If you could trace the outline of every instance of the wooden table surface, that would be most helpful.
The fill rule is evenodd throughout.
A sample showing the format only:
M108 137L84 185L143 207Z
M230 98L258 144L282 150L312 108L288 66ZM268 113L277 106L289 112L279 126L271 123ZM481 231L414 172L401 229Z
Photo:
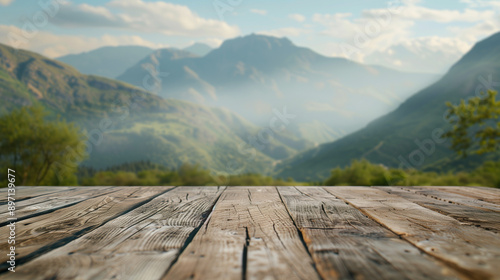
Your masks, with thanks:
M500 279L500 189L466 187L17 187L16 192L16 273L8 271L7 257L9 229L6 189L0 190L1 226L0 279L296 279Z

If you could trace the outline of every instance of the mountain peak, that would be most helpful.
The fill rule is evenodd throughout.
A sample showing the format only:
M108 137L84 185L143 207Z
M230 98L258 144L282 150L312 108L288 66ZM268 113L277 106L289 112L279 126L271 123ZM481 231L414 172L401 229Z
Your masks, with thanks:
M309 64L311 60L318 59L319 55L308 49L299 47L295 45L287 38L280 38L257 34L253 34L245 36L227 40L217 49L209 53L206 58L211 61L225 61L229 63L236 61L252 66L265 72L273 71L278 68L286 68Z
M256 34L253 33L249 35L228 40L225 41L220 48L225 50L232 49L251 48L255 50L277 50L285 48L297 47L289 39L285 37L281 38L271 36Z

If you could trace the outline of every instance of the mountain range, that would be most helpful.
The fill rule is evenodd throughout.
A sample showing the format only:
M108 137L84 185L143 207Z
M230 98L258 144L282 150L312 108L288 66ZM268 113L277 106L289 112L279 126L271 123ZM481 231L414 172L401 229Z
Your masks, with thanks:
M402 104L394 111L373 121L364 128L337 141L318 146L283 162L277 168L277 175L283 177L292 177L298 180L320 180L327 177L331 169L348 165L354 159L365 158L371 162L382 164L389 167L411 168L433 170L458 170L476 166L481 162L490 158L500 159L499 154L494 154L489 157L480 156L473 156L466 159L456 158L447 141L441 140L440 135L451 128L444 116L448 109L445 103L458 104L461 99L467 99L479 95L489 89L500 90L500 32L478 43L450 69L442 79L418 92Z
M108 46L84 53L67 55L56 59L72 66L82 73L105 77L113 79L123 73L124 69L131 67L141 59L151 53L153 49L147 47L137 46L120 46L114 47Z
M102 168L127 162L147 160L161 164L169 168L177 168L184 163L198 164L204 168L219 172L255 172L264 173L270 171L275 161L286 158L313 145L308 142L283 133L278 133L271 139L265 137L266 145L263 149L251 149L252 136L258 135L259 128L239 116L224 109L209 107L178 100L166 100L156 95L121 82L101 77L81 74L74 68L61 62L49 59L38 54L0 45L0 97L3 102L0 106L0 115L20 107L39 104L50 112L50 119L60 116L68 121L74 122L87 132L90 157L84 164L97 168Z
M289 39L253 34L243 37L227 40L218 48L201 57L184 50L168 49L157 50L124 72L117 79L139 87L143 86L145 77L153 74L155 92L163 97L185 100L197 103L224 107L239 114L248 120L260 126L268 123L274 109L285 107L299 117L287 128L296 136L317 143L327 142L360 128L371 120L395 108L415 91L437 79L436 75L416 73L406 73L378 66L363 65L343 58L333 58L320 55L309 49L294 45Z
M105 77L115 79L127 69L135 65L138 61L151 54L154 50L150 48L141 46L107 46L87 52L76 54L70 54L56 59L72 66L82 73ZM204 56L212 50L211 46L201 43L196 43L188 47L184 48L184 50L197 56Z

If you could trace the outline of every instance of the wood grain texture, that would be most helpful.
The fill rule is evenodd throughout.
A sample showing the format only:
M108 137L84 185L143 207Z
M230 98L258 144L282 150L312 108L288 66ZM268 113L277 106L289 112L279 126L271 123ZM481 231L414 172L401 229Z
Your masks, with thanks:
M157 195L165 191L165 188L157 187L119 187L115 192L86 200L75 205L65 208L43 215L23 220L16 224L17 231L16 236L16 252L18 255L18 261L22 263L65 244L70 241L135 207ZM2 270L6 268L7 254L2 254L0 258ZM0 236L8 236L9 230L6 225L0 229ZM2 239L0 245L4 248L8 248L7 239Z
M491 211L459 204L451 203L415 192L411 187L377 187L377 188L392 194L397 195L412 202L429 209L451 217L462 223L462 225L469 225L474 226L497 233L500 233L500 213L495 211Z
M442 191L436 188L422 187L411 187L412 191L436 199L451 203L459 204L482 209L487 210L500 212L500 205L499 205L464 195L455 193Z
M22 200L18 202L16 201L15 208L16 206L15 216L18 220L18 221L26 218L45 213L49 211L53 211L82 201L86 199L109 193L116 191L116 189L109 187L77 187L79 188L70 189L65 191L41 195L31 198ZM0 221L5 221L10 216L7 210L7 205L0 205ZM4 225L4 223L0 223L0 227Z
M323 279L457 279L457 273L421 252L409 243L402 240L396 235L364 215L359 211L319 187L301 187L297 188L279 187L279 192L296 224L300 230L315 261L317 268Z
M77 188L75 187L16 187L15 197L16 201L19 201L35 197L42 195L60 192L68 191ZM0 204L6 204L7 202L7 196L3 194L0 198ZM2 192L7 192L7 188L3 188L1 189L0 190Z
M111 221L79 238L28 263L19 268L20 273L15 276L29 279L160 279L176 257L191 233L203 223L224 188L216 187L178 187L159 196L147 203Z
M476 199L480 201L484 201L500 205L500 188L473 187L427 187L429 188L441 191L457 194L470 197Z
M476 187L232 187L225 188L207 187L19 187L18 194L22 199L16 201L18 221L16 225L16 274L6 271L6 257L0 257L0 279L287 279L500 279L500 245L499 190ZM0 231L1 236L9 236L8 226L2 226ZM9 248L5 238L0 243L3 248ZM0 210L6 211L5 205L0 205ZM0 218L5 218L5 213L0 211Z
M452 218L418 205L396 195L390 194L379 189L364 187L334 187L326 189L331 193L343 199L388 228L427 253L438 258L463 272L472 279L498 279L500 272L500 239L497 234L473 227L467 226Z
M206 222L163 279L318 279L318 275L313 267L312 260L303 245L296 228L289 216L274 187L240 187L229 188L223 193L210 217Z

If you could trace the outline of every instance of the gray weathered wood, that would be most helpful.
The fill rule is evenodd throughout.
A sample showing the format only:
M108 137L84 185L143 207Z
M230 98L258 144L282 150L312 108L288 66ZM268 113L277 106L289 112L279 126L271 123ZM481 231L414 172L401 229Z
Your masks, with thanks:
M16 273L6 271L5 257L0 265L0 279L280 279L455 279L500 279L500 264L499 190L474 187L231 187L226 189L214 187L64 187L18 187L17 208L16 216L22 219L17 222ZM5 218L6 205L0 205L0 218ZM1 236L8 236L8 226L0 228ZM9 248L6 238L0 242L0 247Z
M275 187L240 187L229 188L223 193L210 217L163 279L318 279L318 275L314 269L311 259L301 241L298 232L280 199Z
M460 194L453 193L451 192L447 192L441 191L436 188L422 187L411 187L411 189L417 193L437 199L450 203L454 203L479 208L486 210L495 211L500 212L500 205L481 200Z
M401 197L374 188L362 187L335 187L326 189L331 193L356 207L374 219L427 253L434 256L455 267L473 279L497 279L500 274L500 240L497 234L473 227L463 225L455 219L415 204Z
M29 279L156 279L161 278L177 255L191 233L203 223L223 189L219 187L178 187L157 197L151 201L129 212L110 221L89 233L20 267L17 276Z
M456 279L457 274L453 270L442 265L432 258L422 253L412 245L400 239L396 235L365 216L360 211L338 199L319 187L302 187L298 188L278 187L279 192L296 224L301 231L316 264L317 268L323 279Z
M166 190L165 188L157 187L118 187L115 192L86 200L75 205L65 208L43 215L23 220L16 224L16 252L19 254L18 261L22 263L39 255L63 245L72 240L131 209ZM8 236L9 230L7 226L0 228L0 236ZM6 267L7 255L3 253L0 257L1 266ZM2 239L0 245L4 248L8 248L7 239Z
M478 227L498 233L500 233L500 213L495 211L491 211L459 204L451 203L441 200L432 198L413 191L412 188L402 187L379 187L377 188L389 193L397 195L419 205L440 213L451 217L459 221L463 224L467 224Z
M500 205L500 188L472 187L429 187L429 188L442 191L461 195L471 197L480 201L484 201Z
M16 189L14 198L18 201L19 201L35 197L42 195L67 191L68 191L73 189L77 187L17 187L16 186L15 191ZM0 204L3 204L7 203L7 196L3 194L0 198ZM2 188L1 191L6 193L7 192L7 188Z
M15 200L15 217L19 220L36 215L42 214L48 211L53 211L63 207L77 203L89 198L116 191L116 189L111 187L77 187L79 188L69 189L65 191L41 195L31 198L22 200L18 202ZM5 221L10 216L7 210L7 205L0 205L0 221Z

